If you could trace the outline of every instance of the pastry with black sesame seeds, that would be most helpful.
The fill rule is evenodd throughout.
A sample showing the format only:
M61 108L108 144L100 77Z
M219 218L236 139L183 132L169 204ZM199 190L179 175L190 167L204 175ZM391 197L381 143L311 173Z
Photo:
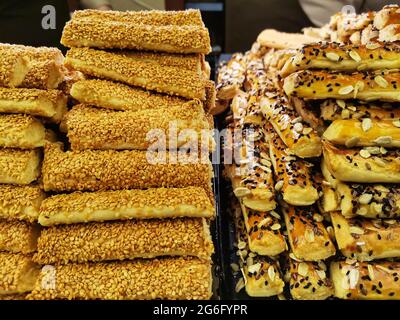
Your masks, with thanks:
M335 255L336 251L335 247L328 233L326 228L322 222L321 216L318 211L314 206L308 207L296 207L282 203L282 210L288 232L288 237L290 246L293 253L298 259L308 261L316 261L323 260Z
M0 251L6 251L14 253L18 253L27 254L33 253L37 248L37 240L39 236L40 232L40 228L37 224L33 224L23 221L16 221L0 220Z
M7 184L23 185L27 185L37 180L40 175L41 153L39 149L27 150L16 149L6 148L0 148L0 183Z
M323 147L324 160L329 171L334 177L340 181L345 182L372 183L400 183L400 158L397 150L389 151L376 147L359 149L361 148L346 149L340 148L333 145L324 139Z
M335 99L357 99L365 101L381 101L396 102L400 101L400 97L398 88L400 87L400 73L396 71L357 72L352 74L338 73L334 73L326 71L316 71L304 70L292 74L285 78L283 88L287 95L311 100L334 98Z
M9 295L26 293L32 291L39 276L40 270L39 266L31 260L31 258L22 254L16 253L12 253L0 252L0 295Z
M400 262L354 262L351 264L344 261L340 262L332 262L330 266L331 277L335 291L335 297L348 300L354 299L371 300L400 300L399 278L400 274Z
M1 56L0 65L0 86L3 87L13 88L18 87L21 85L25 77L29 71L29 60L24 56L22 52L11 46L5 47L0 46L0 58Z
M132 54L123 51L119 52L110 52L88 48L72 48L67 53L65 62L66 66L82 72L87 75L110 80L122 82L129 85L138 86L146 89L191 99L197 98L201 100L206 100L205 80L198 70L193 70L189 67L191 60L182 55L166 54L152 54L152 58L141 58ZM173 61L171 67L168 63Z
M49 286L43 286L51 273L43 269L32 292L28 295L27 299L34 300L65 299L70 300L152 300L156 299L173 300L209 300L212 295L212 273L210 261L200 259L192 257L178 257L176 258L167 258L125 261L57 265L51 266L56 278L55 284L50 281Z
M316 131L319 136L322 135L326 127L324 122L320 115L314 107L314 106L307 102L301 99L294 97L290 98L290 102L293 106L299 117L301 117L302 121L307 124ZM310 130L306 129L306 132Z

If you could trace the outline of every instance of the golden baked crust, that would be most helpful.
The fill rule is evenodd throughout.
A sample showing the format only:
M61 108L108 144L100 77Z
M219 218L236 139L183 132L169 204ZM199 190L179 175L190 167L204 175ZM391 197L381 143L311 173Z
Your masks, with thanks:
M286 207L282 207L288 232L288 236L291 249L296 258L307 261L317 261L326 259L335 254L336 250L323 223L317 220L315 215L318 213L315 207L295 207L286 205Z
M41 147L44 145L45 139L45 128L41 122L29 115L11 114L0 114L0 147L4 147L26 149L31 149Z
M198 53L209 54L211 49L209 34L202 21L199 11L193 11L189 13L158 11L152 11L151 13L139 12L104 13L104 12L91 10L90 12L81 12L74 14L71 21L67 23L64 29L61 41L62 44L68 47L86 47L109 48L160 51L180 53Z
M245 80L246 72L246 60L247 56L240 53L235 53L232 57L228 62L219 68L218 72L217 87L217 98L221 100L232 100L242 87Z
M40 174L40 167L41 157L39 149L29 150L12 149L4 148L0 148L0 183L9 184L26 185L36 181Z
M343 299L386 300L398 300L400 296L398 283L400 271L400 264L397 262L357 262L350 264L343 261L341 262L333 262L330 267L331 273L331 278L333 282L335 290L335 297Z
M19 253L28 254L36 251L37 244L37 240L39 236L40 232L40 228L36 224L32 224L24 221L14 221L0 220L0 251L6 251L14 253Z
M311 43L316 41L316 39L312 37L306 36L300 33L290 33L280 32L276 30L272 29L266 29L261 32L258 36L257 41L261 46L270 48L283 49L293 49L298 48L302 46L307 43Z
M65 62L67 66L91 76L112 80L119 81L130 85L142 87L149 90L154 90L158 92L181 96L185 98L205 100L205 81L202 74L198 74L198 70L183 68L189 59L183 55L163 54L152 54L151 58L142 59L126 52L109 52L87 48L73 48L68 51ZM171 61L176 61L172 66L166 65Z
M162 188L142 190L127 190L111 191L62 194L52 196L44 200L40 208L40 215L38 219L39 223L44 226L50 226L60 224L80 223L97 221L98 222L111 220L169 218L186 217L199 217L212 218L215 214L213 206L208 195L202 187L188 187L186 188Z
M399 18L400 20L399 6L397 5L390 5L384 7L379 11L376 12L374 16L373 23L374 27L379 30L381 30L388 26L392 24L398 24Z
M340 208L340 204L341 200L337 192L337 186L340 182L334 178L334 177L329 171L327 167L324 159L321 159L321 164L320 166L322 175L324 180L321 183L323 194L321 201L323 212L326 213L339 210Z
M283 87L287 95L309 99L326 99L330 98L341 99L359 99L365 101L381 100L382 101L400 101L400 95L397 93L400 86L400 77L398 72L388 72L380 71L367 73L363 72L359 72L351 74L337 73L331 73L327 71L312 71L306 70L294 73L285 78Z
M334 227L337 244L339 249L344 256L349 258L353 258L360 261L371 261L376 259L391 258L395 258L400 256L400 232L399 221L393 220L372 220L359 218L347 219L337 212L331 212L332 224Z
M43 269L32 293L28 295L28 299L37 300L59 299L76 300L93 300L97 299L112 300L148 300L152 299L181 300L190 300L211 299L212 282L211 265L209 261L191 257L186 258L181 257L177 258L152 259L144 260L139 259L132 261L92 263L57 265L48 272ZM56 280L54 284L44 288L41 284L49 278L52 273L56 275Z
M23 81L29 70L28 61L20 51L15 48L11 46L5 47L0 46L0 58L1 56L0 65L0 86L3 87L15 88L21 85Z
M340 149L332 145L332 144L324 140L323 154L328 169L335 178L341 181L348 182L371 183L400 183L400 159L397 154L397 151L386 151L382 154L383 149L377 148L376 152L370 149Z

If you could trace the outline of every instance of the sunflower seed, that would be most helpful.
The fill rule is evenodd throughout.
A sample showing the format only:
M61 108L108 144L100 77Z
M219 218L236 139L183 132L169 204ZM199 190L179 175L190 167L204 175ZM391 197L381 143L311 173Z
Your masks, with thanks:
M360 208L359 208L356 213L357 215L364 216L368 213L368 210L364 207Z
M379 145L386 145L391 144L393 140L391 136L381 136L374 140L374 144L375 143Z
M310 134L313 130L312 128L308 127L309 128L304 128L302 132L305 136L306 135Z
M380 48L380 44L378 43L369 43L365 45L366 49L373 50L378 49L376 48Z
M375 76L374 80L379 86L383 88L387 88L388 87L388 83L386 79L379 75L377 76Z
M275 270L273 266L271 266L273 265L269 266L268 271L268 275L271 281L274 281L275 277Z
M298 117L294 118L291 122L292 124L296 124L297 123L302 122L302 117Z
M375 278L374 271L372 265L368 265L368 270L369 276L372 282Z
M337 61L335 62L339 61L340 57L338 54L332 52L328 52L327 54L326 52L326 56L329 60L333 61Z
M384 204L380 204L373 202L371 205L373 210L377 213L379 214L382 213L383 205Z
M295 261L300 262L302 262L302 260L297 258L294 254L295 253L291 253L290 252L289 257Z
M356 146L360 141L360 138L356 136L354 136L352 137L347 140L346 139L345 145L347 148L351 148Z
M274 217L279 220L281 219L280 215L276 212L275 211L271 211L270 214Z
M381 167L384 167L388 164L385 162L386 161L382 159L377 157L376 159L375 157L375 163Z
M346 119L350 118L350 111L346 109L343 109L341 113L341 117L344 119Z
M269 160L262 158L260 161L264 166L271 167L271 162Z
M355 289L359 279L359 271L355 269L352 269L349 274L349 289Z
M269 217L268 217L264 219L257 224L257 227L260 228L266 224L270 223L272 219Z
M301 262L300 264L299 262L298 269L298 273L303 276L307 276L308 271L309 267L308 267L307 263Z
M354 87L350 85L348 86L343 87L337 92L341 95L346 95L350 93L354 90Z
M358 227L352 226L350 226L349 231L350 229L350 233L359 235L363 235L364 234L364 230Z
M362 60L359 54L355 51L351 50L349 53L349 56L354 60L357 62L360 62Z
M368 193L365 193L363 194L359 197L358 202L361 204L366 204L370 203L370 202L372 199L373 195Z
M243 249L246 247L246 243L243 241L239 241L238 245L238 249L242 250Z
M248 271L251 273L258 273L261 268L261 263L258 263L251 265L248 267Z
M326 278L326 272L322 270L315 270L321 280L327 279Z
M364 149L363 149L361 150L360 151L360 156L366 159L370 157L371 157L371 156L370 152Z
M302 123L298 123L294 124L293 128L296 132L301 133L303 129L303 127Z
M281 225L277 223L276 223L271 226L271 230L275 230L273 231L278 230L281 228Z
M372 120L369 118L365 118L364 120L363 118L362 124L362 128L364 132L367 132L372 126Z
M343 100L337 99L336 102L338 106L344 109L345 107L346 109L346 102Z
M243 187L239 187L234 190L234 192L235 196L239 198L241 198L247 196L251 194L251 191L248 189Z
M282 188L284 184L284 182L285 181L282 180L278 181L275 185L275 190L279 192Z

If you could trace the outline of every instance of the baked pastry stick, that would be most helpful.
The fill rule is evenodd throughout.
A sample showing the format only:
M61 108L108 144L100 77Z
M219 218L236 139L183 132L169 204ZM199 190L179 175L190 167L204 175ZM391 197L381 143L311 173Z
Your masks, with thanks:
M316 111L314 106L309 103L309 102L299 98L293 97L290 100L290 102L293 106L294 109L297 113L299 117L301 117L302 121L307 124L318 133L319 136L321 136L325 129L325 124L323 120L320 116Z
M340 145L350 147L370 147L379 146L390 148L396 148L400 147L400 120L372 120L369 118L364 118L359 120L355 119L337 120L333 121L324 133L323 138L336 145Z
M217 87L217 98L221 100L232 100L242 87L245 80L246 68L246 56L240 53L235 53L232 57L227 63L220 67L218 72Z
M1 58L0 63L0 86L5 87L14 88L20 86L29 70L28 61L21 52L12 47L0 47L0 54Z
M164 116L160 117L160 111L156 109L137 111L127 111L123 112L100 109L82 105L75 106L66 114L66 124L68 132L68 137L72 150L81 150L90 149L105 150L109 149L120 150L145 150L156 147L160 150L177 149L191 147L201 150L212 152L214 147L210 128L202 105L199 100L194 100L183 106L171 106L162 112Z
M160 153L139 151L116 151L112 150L102 151L92 150L63 152L60 144L46 144L42 172L45 191L86 191L115 190L135 188L140 189L160 187L187 187L191 186L202 187L212 197L211 182L212 168L208 158L203 162L196 154L192 155L180 154L179 156L165 152Z
M334 292L333 285L327 274L327 267L323 261L313 262L298 261L291 258L289 258L289 272L290 276L289 285L291 297L296 300L325 300L333 295Z
M381 220L377 219L373 220L360 218L347 219L338 212L331 212L332 225L334 226L336 241L341 252L345 257L355 259L359 261L371 261L376 259L391 258L396 258L400 256L400 232L399 221L395 220Z
M327 213L340 210L341 200L339 195L337 191L339 182L330 172L327 167L324 159L321 159L321 164L320 166L323 179L321 183L323 194L321 198L321 202L322 208L324 213Z
M288 205L284 205L282 208L288 233L288 236L291 249L294 255L298 259L308 261L314 261L323 260L334 255L336 251L335 247L329 236L327 230L322 222L323 218L317 211L315 207L297 207Z
M271 124L274 127L275 131L283 141L287 147L289 152L299 157L304 158L317 157L321 155L322 151L322 147L321 140L316 131L307 125L298 115L285 96L278 94L269 93L260 98L260 105L262 112L266 118Z
M91 76L112 80L119 81L130 85L142 87L149 90L154 90L158 92L181 96L185 98L205 100L205 79L195 71L182 68L182 66L166 66L162 61L171 57L171 54L159 54L157 59L136 59L123 52L109 52L87 48L73 48L68 51L65 62L67 66ZM186 58L182 57L183 61Z
M335 297L343 299L383 300L398 300L400 297L398 281L399 281L400 266L399 262L354 262L350 264L344 261L339 262L332 262L330 267L331 277L335 290Z
M39 236L40 232L40 228L35 224L31 224L27 222L23 221L14 221L0 220L0 251L6 251L14 253L19 253L28 254L36 251L37 245L37 240Z
M52 196L43 201L40 210L39 223L44 226L49 226L61 224L65 224L108 221L113 220L138 219L159 219L183 217L203 218L213 218L215 213L213 206L208 195L203 188L197 187L188 187L186 188L161 188L142 190L131 190L88 192L85 193L77 192L69 194L61 194Z
M324 140L323 145L323 152L326 163L328 169L335 178L341 181L346 182L373 183L400 183L400 159L398 156L397 151L388 151L379 148L367 149L340 149L332 145L332 144Z
M38 120L29 115L15 114L0 114L0 146L4 147L26 149L31 149L41 147L44 145L45 139L45 129L42 123Z
M32 223L38 220L40 206L46 195L38 185L19 186L7 185L0 185L0 218L8 220L20 220L27 221Z
M379 104L369 103L367 104L363 102L357 101L331 100L331 99L323 102L320 106L321 116L323 120L327 121L331 121L343 119L356 119L369 118L372 120L387 120L394 121L400 119L400 109L389 103Z
M31 258L22 254L12 253L0 252L0 295L22 294L31 291L33 289L40 272L39 266L32 262Z
M241 208L246 229L248 237L248 244L251 251L259 255L270 256L276 256L285 251L287 246L282 231L282 222L280 221L281 217L275 211L267 212L260 212L248 209L242 204Z
M168 25L152 24L153 19L146 21L138 21L138 18L133 20L125 19L121 21L110 16L105 19L78 18L74 18L65 25L60 43L67 47L92 47L114 49L114 48L144 51L157 51L188 54L189 53L199 53L208 54L211 50L210 38L208 29L203 26L190 24L182 25ZM163 11L158 11L159 16L165 13Z
M30 150L10 149L6 148L2 148L0 151L0 183L9 184L14 184L25 185L29 184L33 182L39 177L40 173L40 166L41 158L40 153L38 149Z
M33 260L42 265L108 261L113 260L132 260L138 258L143 258L147 259L164 256L192 256L209 260L214 250L208 225L205 219L165 219L137 220L67 225L48 228L43 230L38 241L38 249Z
M275 174L275 181L276 179L275 189L282 194L285 202L295 206L306 206L315 203L319 197L317 189L314 187L310 172L311 164L292 155L288 152L282 140L276 135L272 134L270 142L270 154Z
M337 73L331 73L327 71L312 71L306 70L294 73L285 78L283 88L288 96L300 97L306 99L326 99L330 98L341 99L359 99L365 101L372 101L376 100L385 101L400 101L400 96L398 93L398 88L400 85L400 74L397 72L384 72L378 71L374 73L365 73L359 72L351 74Z
M62 299L73 300L149 300L154 299L177 300L191 300L210 299L212 295L212 275L210 262L192 257L179 257L177 258L149 259L145 260L139 259L132 261L110 262L57 265L43 269L32 293L28 295L28 299L37 300ZM56 280L54 284L52 275L56 275ZM42 286L45 282L49 282L49 286Z
M61 91L55 90L24 89L14 88L0 88L0 112L7 113L21 113L50 118L61 121L61 119L66 110L67 98L63 95Z
M336 71L356 71L373 70L396 69L400 68L400 45L393 43L375 44L371 44L355 46L352 44L341 44L333 42L328 43L320 42L307 45L293 54L291 58L287 60L280 73L283 78L290 74L300 70L313 69L326 69Z

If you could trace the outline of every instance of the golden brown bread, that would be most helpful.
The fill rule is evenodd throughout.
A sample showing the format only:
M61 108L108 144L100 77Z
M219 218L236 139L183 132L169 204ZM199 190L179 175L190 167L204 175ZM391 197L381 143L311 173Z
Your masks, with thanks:
M29 71L29 62L26 58L21 51L12 46L0 46L0 54L1 58L0 63L0 86L3 87L15 88L21 85L25 77Z
M335 254L336 250L322 221L321 216L318 212L315 207L298 207L286 205L282 207L282 209L285 219L286 226L288 231L288 237L291 249L296 258L307 261L315 261L327 259Z
M331 212L332 225L334 226L336 241L341 252L345 257L355 259L359 261L371 261L376 259L391 258L396 258L400 256L400 230L399 221L395 220L374 220L359 218L347 219L339 212Z
M366 101L378 100L385 101L400 101L400 95L397 90L400 86L400 73L395 71L391 72L380 71L367 73L365 72L359 72L351 74L337 73L331 73L327 71L312 71L306 70L294 73L285 78L283 88L288 96L300 97L306 99L326 99L330 98L341 99L358 99Z
M335 290L335 297L343 299L385 300L398 300L400 297L399 281L400 267L400 262L354 262L351 264L343 261L341 262L333 262L330 267L331 277Z
M340 149L332 145L332 144L324 140L323 154L328 169L335 178L341 181L348 182L371 183L400 183L400 159L396 151L387 151L379 148L375 149Z
M36 223L32 224L24 221L14 221L0 220L0 251L6 251L14 253L18 253L27 254L33 253L37 248L37 240L39 236L40 232L40 227Z

